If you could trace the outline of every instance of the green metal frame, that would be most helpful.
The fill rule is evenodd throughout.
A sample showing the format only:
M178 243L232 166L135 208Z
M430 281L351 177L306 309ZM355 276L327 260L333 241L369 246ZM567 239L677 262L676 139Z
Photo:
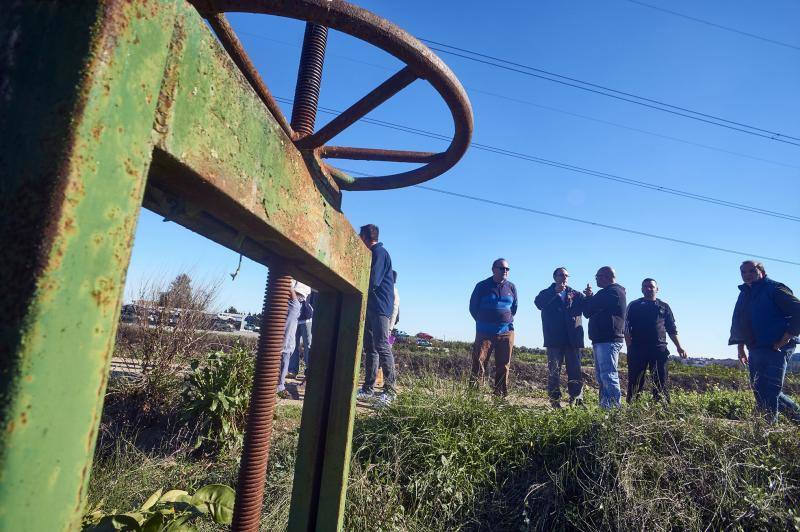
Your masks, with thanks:
M64 2L31 0L15 4L0 17L0 128L0 245L4 251L0 274L4 295L0 303L0 400L0 530L70 530L79 529L138 213L142 205L264 265L279 264L291 275L319 289L318 320L314 320L313 368L303 412L290 520L291 530L332 530L341 528L349 460L369 263L369 254L340 210L337 185L312 172L198 15L184 0Z

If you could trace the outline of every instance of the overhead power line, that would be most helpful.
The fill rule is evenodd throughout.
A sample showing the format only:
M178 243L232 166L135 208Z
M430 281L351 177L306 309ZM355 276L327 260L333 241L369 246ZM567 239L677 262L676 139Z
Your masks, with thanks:
M529 100L517 98L487 91L466 87L470 93L474 93L487 95L499 99L510 101L518 104L546 110L585 120L635 132L705 149L780 166L788 168L800 169L800 166L722 148L652 131L626 125L566 110L537 103Z
M557 168L589 176L685 198L739 210L800 223L800 217L788 214L694 193L643 181L578 166L485 144L472 142L471 147L476 149L538 164ZM446 141L451 140L448 136L437 133L371 118L365 117L359 120L366 123L430 138ZM337 115L342 112L321 106L318 110L328 114ZM275 97L279 102L291 105L292 100L281 97Z
M796 50L800 50L800 46L792 44L733 28L671 10L636 0L625 0L631 3L635 4L665 13L678 17L686 19L726 31L730 32L750 38L777 45Z
M418 188L447 195L521 211L594 226L598 227L681 244L716 251L748 257L761 259L793 265L800 266L800 262L796 262L783 259L753 254L746 252L699 243L631 229L548 212L512 204L449 191L423 185L414 185Z
M540 104L530 101L476 88L471 86L464 86L469 93L483 94L493 98L509 101L518 104L542 109L586 120L669 140L718 152L789 168L800 169L800 166L718 147L635 127L566 110ZM345 55L326 52L326 57L336 57L351 62L387 72L392 72L396 70L383 65L365 61ZM300 49L299 44L277 39L259 34L239 30L238 35L245 35L290 47Z
M755 136L793 145L800 146L800 138L790 135L754 126L653 99L626 92L526 65L508 60L428 39L419 38L423 42L427 43L432 50L487 65L532 77L545 80L660 111Z
M436 193L515 210L574 222L645 237L721 252L752 258L756 258L793 265L800 266L800 262L765 256L737 250L710 245L622 227L536 209L461 193L454 192L421 184L413 187ZM352 170L342 169L347 172L364 177L372 177L372 175Z

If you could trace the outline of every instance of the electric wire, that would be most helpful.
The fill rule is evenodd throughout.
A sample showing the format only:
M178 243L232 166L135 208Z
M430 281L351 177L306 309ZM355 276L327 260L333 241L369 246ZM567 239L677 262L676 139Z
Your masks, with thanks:
M747 32L695 17L650 4L637 0L625 0L625 1L665 13L678 17L686 19L726 31L730 32L750 38L800 51L800 46L795 45L774 39L761 36L753 33Z
M757 258L796 266L800 266L800 262L772 257L716 246L686 240L637 230L555 213L488 199L467 194L459 193L425 185L417 184L412 187L445 195L515 210L593 226L599 228L617 231L694 247L752 258ZM347 172L364 177L372 177L372 175L352 170L342 169Z
M541 165L553 167L589 176L685 198L739 210L795 222L800 222L800 217L788 214L703 195L617 175L531 155L481 143L472 142L470 146L476 149L508 157L535 163ZM366 123L438 140L451 141L448 136L403 125L367 117L363 117L360 121ZM327 114L337 115L342 112L319 105L318 110ZM275 97L277 101L291 105L292 100L282 97Z
M743 133L800 147L800 138L712 115L611 88L500 58L427 39L419 38L423 42L428 43L431 50L532 77L545 80L630 103Z
M471 93L481 94L522 105L538 108L586 120L677 142L718 152L789 168L800 169L800 166L705 144L669 135L659 133L566 110L540 104L530 101L476 88L469 86L465 86L466 90ZM326 52L326 57L334 57L387 72L395 72L391 68L345 55ZM238 34L252 37L290 47L300 49L300 45L254 33L240 30Z
M468 92L487 95L494 98L505 100L522 105L533 107L581 119L647 135L701 148L740 157L794 169L800 169L800 166L739 152L722 148L648 130L643 129L566 110L537 103L532 101L474 88L466 87Z

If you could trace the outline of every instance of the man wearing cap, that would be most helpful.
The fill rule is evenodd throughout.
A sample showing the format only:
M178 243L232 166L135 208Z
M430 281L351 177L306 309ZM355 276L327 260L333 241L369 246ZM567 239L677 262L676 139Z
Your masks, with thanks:
M544 343L547 352L548 370L547 389L553 408L561 408L560 374L562 365L566 363L568 381L569 405L581 404L583 400L583 381L580 360L580 349L584 347L584 336L581 315L583 295L567 285L569 274L565 267L558 267L553 273L554 282L538 294L533 303L541 312Z

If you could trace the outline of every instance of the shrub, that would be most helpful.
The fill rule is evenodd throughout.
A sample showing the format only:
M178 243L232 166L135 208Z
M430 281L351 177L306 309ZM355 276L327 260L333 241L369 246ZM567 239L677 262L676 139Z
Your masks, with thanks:
M233 489L226 485L213 484L202 487L192 497L184 490L171 490L164 493L162 489L155 491L138 509L120 514L115 510L105 514L99 506L91 510L83 518L82 528L86 532L103 532L116 530L157 532L197 530L189 525L199 517L207 515L214 522L220 524L230 524L232 520L235 495Z
M195 446L211 451L238 448L241 444L246 421L256 357L251 350L239 346L229 352L217 351L209 354L203 362L193 361L191 366L192 370L187 377L183 393L184 403L182 414L184 420L197 425L199 435Z
M474 393L415 388L400 395L399 400L379 414L360 420L355 431L354 462L346 522L348 529L371 529L364 508L368 498L396 506L388 514L385 529L432 530L490 530L638 529L669 530L709 528L794 529L796 521L790 510L800 502L800 467L795 459L800 449L800 436L792 426L766 427L757 420L742 423L729 418L750 418L751 404L746 392L715 392L709 395L677 394L671 406L642 401L618 411L604 412L593 406L559 411L534 409L488 400Z

